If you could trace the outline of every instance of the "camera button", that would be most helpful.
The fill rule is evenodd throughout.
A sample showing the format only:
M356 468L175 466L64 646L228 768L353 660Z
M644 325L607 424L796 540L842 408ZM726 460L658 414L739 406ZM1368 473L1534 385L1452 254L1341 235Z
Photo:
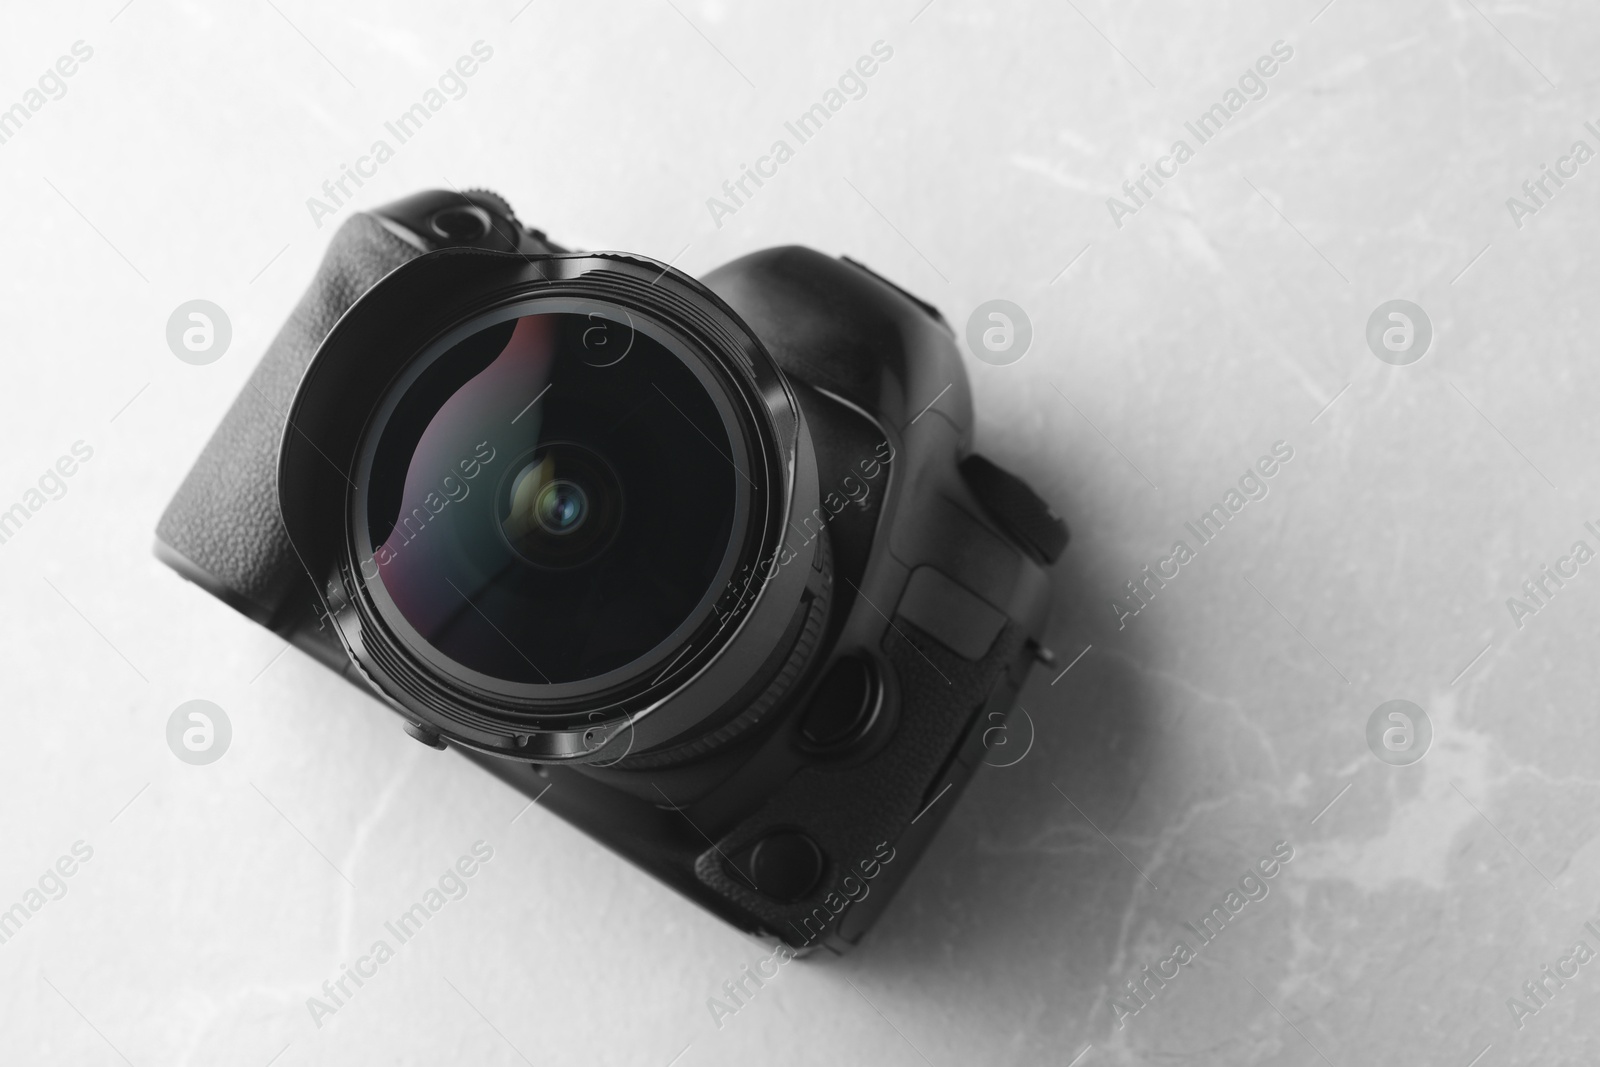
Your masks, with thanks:
M974 452L962 460L959 469L970 490L991 517L1038 561L1047 565L1056 563L1069 541L1069 531L1064 521L1026 482Z
M895 613L919 628L954 653L971 662L979 662L989 652L1008 620L1006 615L970 589L931 565L922 565L912 572Z
M407 721L403 724L405 732L418 741L433 748L441 750L446 749L446 743L439 733L431 727L424 724Z
M430 220L430 227L437 237L454 244L470 244L481 239L489 232L491 221L487 213L476 205L467 204L448 206L434 213Z
M855 656L845 655L835 661L811 696L800 724L800 735L808 746L818 749L831 749L845 744L859 735L869 722L877 702L878 686L871 666Z
M825 862L821 850L810 837L800 831L786 830L770 834L757 843L750 854L748 865L752 881L759 892L777 901L786 903L802 899L813 889L822 876Z

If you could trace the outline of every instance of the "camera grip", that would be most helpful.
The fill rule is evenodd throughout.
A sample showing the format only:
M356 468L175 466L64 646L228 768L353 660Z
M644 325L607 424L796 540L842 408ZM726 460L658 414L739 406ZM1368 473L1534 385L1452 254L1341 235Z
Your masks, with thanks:
M423 253L371 216L357 213L337 230L312 282L258 364L164 512L157 527L157 556L184 576L259 623L276 629L290 593L308 581L283 529L278 503L277 470L280 442L289 408L305 369L327 333L357 299L393 269Z

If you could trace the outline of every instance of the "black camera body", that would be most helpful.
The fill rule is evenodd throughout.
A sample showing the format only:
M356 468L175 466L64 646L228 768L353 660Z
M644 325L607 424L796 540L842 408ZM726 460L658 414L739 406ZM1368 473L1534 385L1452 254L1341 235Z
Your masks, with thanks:
M1066 546L1066 526L1023 482L973 453L971 393L951 331L936 310L858 264L794 246L754 253L694 280L645 256L565 251L522 225L494 194L430 192L351 218L337 233L317 276L171 502L157 529L157 556L200 586L385 700L419 741L462 753L727 921L800 951L854 945L907 875L1010 711L1031 664L1051 659L1038 643L1050 600L1047 568Z

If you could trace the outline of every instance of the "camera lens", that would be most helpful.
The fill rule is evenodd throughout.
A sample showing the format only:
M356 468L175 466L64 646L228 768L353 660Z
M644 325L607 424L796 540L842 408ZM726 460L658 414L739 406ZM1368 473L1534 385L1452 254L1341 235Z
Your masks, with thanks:
M581 488L571 482L559 481L548 485L539 491L535 507L541 527L548 532L559 535L571 532L581 525L584 515L587 499Z
M607 548L622 526L623 492L617 475L596 453L569 442L558 442L539 449L524 461L509 463L499 491L499 524L509 546L525 562L536 567L560 568L577 566L591 560Z
M446 673L489 689L502 682L522 686L603 685L664 664L707 619L733 572L751 509L748 449L729 391L688 340L646 315L574 297L549 297L480 315L446 333L398 376L370 423L357 474L356 545L374 604L405 645Z

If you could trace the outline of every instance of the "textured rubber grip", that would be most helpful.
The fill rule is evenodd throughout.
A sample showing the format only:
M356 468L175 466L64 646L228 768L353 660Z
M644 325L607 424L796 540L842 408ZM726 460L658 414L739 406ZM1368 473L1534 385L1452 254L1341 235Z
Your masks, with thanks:
M335 234L314 279L221 422L163 514L157 528L157 554L190 579L260 623L272 627L291 591L307 584L306 576L288 541L280 518L276 478L280 441L290 405L306 367L323 339L347 308L390 271L421 254L369 215L359 214L348 219Z

